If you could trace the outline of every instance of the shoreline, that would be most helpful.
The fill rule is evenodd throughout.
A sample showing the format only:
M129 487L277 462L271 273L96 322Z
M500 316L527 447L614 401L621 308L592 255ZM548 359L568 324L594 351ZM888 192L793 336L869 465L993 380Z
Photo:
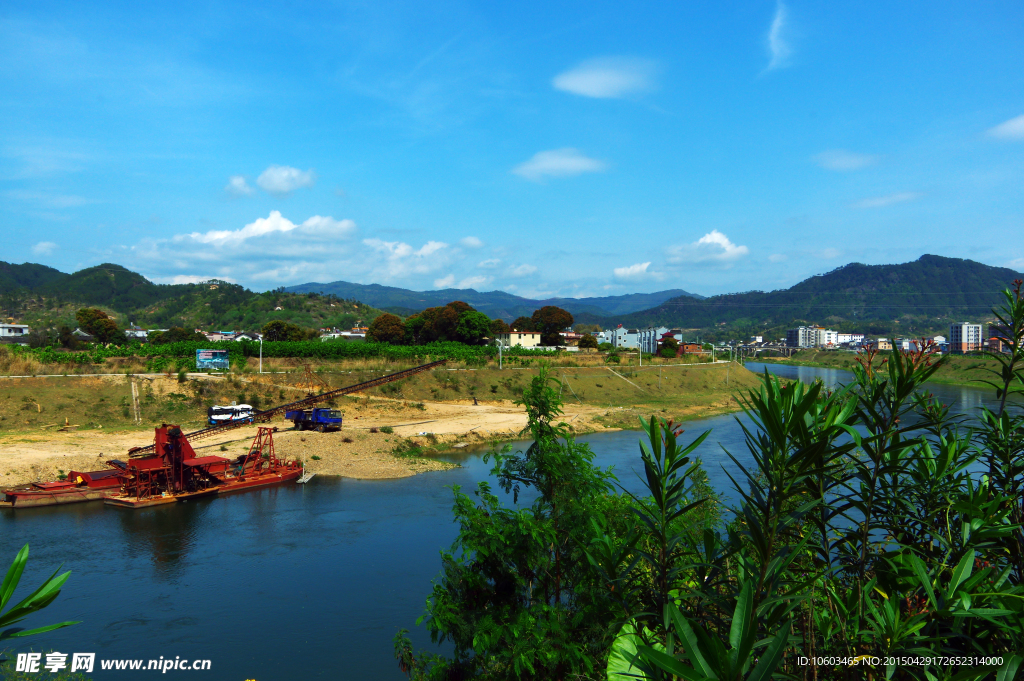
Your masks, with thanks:
M384 479L401 478L459 466L437 457L466 447L520 440L528 421L524 410L506 400L475 405L469 400L423 403L423 408L409 408L403 401L380 397L364 398L346 419L344 429L331 433L294 430L290 421L276 421L261 425L276 427L274 439L278 457L302 461L307 472L356 479ZM0 489L36 482L54 480L72 470L98 470L107 468L106 461L125 458L130 447L146 444L152 433L150 429L92 430L64 432L10 431L0 436ZM574 436L639 429L638 416L669 416L650 406L598 407L591 405L565 405L561 421L568 424ZM249 425L194 443L196 454L234 457L248 450L258 426ZM739 411L740 407L733 397L706 405L686 407L673 418L677 423Z
M845 371L852 373L852 366L843 366L810 360L806 361L793 361L786 359L779 360L774 358L747 359L746 361L767 364L775 364L798 367L802 366L816 368L831 369ZM938 373L925 383L933 383L981 389L987 387L982 378L967 378L959 379L955 376L944 374L939 375ZM981 359L976 359L975 362L981 362Z

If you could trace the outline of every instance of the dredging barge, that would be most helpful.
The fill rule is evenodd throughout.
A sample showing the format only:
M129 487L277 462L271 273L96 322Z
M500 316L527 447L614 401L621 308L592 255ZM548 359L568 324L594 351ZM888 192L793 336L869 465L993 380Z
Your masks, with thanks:
M71 471L65 480L32 483L5 490L0 508L29 508L102 500L108 505L132 508L140 508L166 504L195 497L222 494L298 480L303 472L301 463L278 459L274 452L272 432L277 428L260 427L248 453L233 460L217 456L197 457L190 442L249 424L246 422L230 422L186 433L177 425L164 424L156 429L154 444L129 450L128 461L112 460L107 462L108 469L97 471ZM264 422L289 411L306 409L345 394L362 391L411 376L445 364L447 360L440 360L350 386L325 392L256 413L252 421Z

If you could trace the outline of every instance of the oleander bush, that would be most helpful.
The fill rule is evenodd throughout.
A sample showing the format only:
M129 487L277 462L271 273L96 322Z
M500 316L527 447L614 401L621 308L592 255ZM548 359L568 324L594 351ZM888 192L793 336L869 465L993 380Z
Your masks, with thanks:
M400 668L415 679L719 679L914 679L920 681L993 678L1006 681L1024 676L1024 414L1019 397L1024 385L1024 305L1018 280L998 315L1008 330L1009 353L999 355L990 379L999 407L964 416L935 400L921 387L941 364L930 348L890 355L879 365L870 354L854 367L855 381L837 390L764 376L760 387L743 396L746 453L728 452L742 474L732 480L739 502L723 511L694 453L711 431L685 442L677 424L657 418L642 421L645 495L632 495L616 487L613 473L593 466L593 453L558 422L562 404L545 370L522 393L533 442L525 452L495 451L493 476L514 501L528 489L533 502L506 506L485 481L470 495L456 488L454 512L461 533L446 553L422 620L435 642L447 644L450 656L414 651L404 629L394 639Z

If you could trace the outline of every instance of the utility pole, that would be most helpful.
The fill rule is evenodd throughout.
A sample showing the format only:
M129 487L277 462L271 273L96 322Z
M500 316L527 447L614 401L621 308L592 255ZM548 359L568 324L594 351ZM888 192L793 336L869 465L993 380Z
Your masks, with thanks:
M262 368L262 351L263 339L261 336L259 340L260 342L259 365L259 373L261 374L263 373Z

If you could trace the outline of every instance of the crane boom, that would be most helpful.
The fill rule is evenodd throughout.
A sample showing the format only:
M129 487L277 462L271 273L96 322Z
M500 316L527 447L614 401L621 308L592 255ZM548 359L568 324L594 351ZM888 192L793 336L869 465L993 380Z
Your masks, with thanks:
M300 400L274 407L254 414L253 422L268 422L275 416L291 410L301 410L346 394L358 392L412 376L445 364L447 360L444 359L401 371L368 381L316 395L312 395ZM185 434L185 440L192 441L202 439L224 431L248 425L244 420L215 425ZM155 445L129 449L129 456L134 458L148 456L155 452Z

